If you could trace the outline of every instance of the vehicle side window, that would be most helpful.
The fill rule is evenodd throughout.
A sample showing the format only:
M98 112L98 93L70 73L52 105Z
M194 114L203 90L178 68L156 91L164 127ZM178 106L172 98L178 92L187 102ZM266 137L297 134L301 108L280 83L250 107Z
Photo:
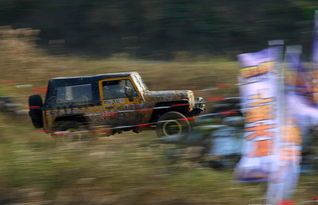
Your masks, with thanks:
M119 80L105 81L103 83L103 88L104 100L110 99L121 98L125 98L129 97L127 96L125 91L126 89L126 87L130 87L133 93L133 96L136 97L137 95L136 91L130 80L126 79L121 79L123 80Z
M72 103L75 105L79 105L87 103L92 101L92 89L91 84L82 84L84 85L65 86L61 87L57 87L57 94L56 103L59 104L68 103Z

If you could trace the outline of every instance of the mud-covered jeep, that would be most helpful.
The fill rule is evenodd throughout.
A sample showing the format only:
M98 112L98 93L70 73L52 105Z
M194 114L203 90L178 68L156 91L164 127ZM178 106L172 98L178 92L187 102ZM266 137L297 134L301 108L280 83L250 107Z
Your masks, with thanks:
M29 97L29 105L30 109L29 114L35 127L42 128L49 133L60 131L77 130L82 129L93 130L96 128L107 128L107 130L111 130L111 134L118 132L130 130L137 132L146 127L155 127L159 136L165 136L190 133L191 125L189 119L198 114L204 109L204 104L202 98L195 98L193 92L189 90L155 91L149 91L140 76L137 72L128 72L126 73L116 73L91 76L70 77L54 78L49 80L45 101L43 104L40 95L33 95Z

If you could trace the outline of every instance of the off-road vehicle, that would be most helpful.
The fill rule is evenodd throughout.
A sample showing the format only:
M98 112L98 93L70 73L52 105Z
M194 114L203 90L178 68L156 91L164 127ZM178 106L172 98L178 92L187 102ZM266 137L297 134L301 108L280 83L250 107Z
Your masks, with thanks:
M130 130L138 132L145 127L155 127L159 136L164 136L182 134L186 134L190 132L191 126L189 119L198 114L204 110L204 104L202 98L195 98L193 92L189 90L153 91L148 90L141 77L137 72L127 72L125 73L118 73L104 74L92 76L66 77L54 78L49 80L45 100L43 104L40 95L33 95L29 97L29 105L30 109L29 114L35 127L42 128L49 133L60 131L77 130L86 129L91 130L96 128L105 127L110 129L112 134L118 132Z

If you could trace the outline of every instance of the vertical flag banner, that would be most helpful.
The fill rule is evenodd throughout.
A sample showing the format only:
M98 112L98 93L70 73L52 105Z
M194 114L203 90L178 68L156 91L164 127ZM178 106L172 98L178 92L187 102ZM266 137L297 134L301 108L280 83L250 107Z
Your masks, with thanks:
M311 126L318 124L318 11L315 11L315 19L313 40L312 69L309 76L309 69L304 68L301 58L301 47L287 47L285 55L285 70L279 68L282 51L282 46L271 47L255 53L250 53L242 54L238 56L239 61L242 67L239 78L242 108L245 116L245 138L243 155L235 170L235 175L238 180L244 182L268 181L268 187L266 204L274 205L278 205L290 199L297 185L300 172L300 165L302 145L306 147L307 132Z
M281 114L282 120L281 129L281 135L277 135L274 146L273 153L273 164L267 194L267 203L275 205L280 203L282 200L286 200L290 198L297 184L300 167L299 165L301 157L301 122L303 122L302 117L306 117L302 108L306 108L305 98L307 93L308 86L305 78L304 71L301 60L301 47L287 47L285 57L286 75L283 93L284 97L283 101L285 105ZM297 109L293 108L297 104Z
M280 134L279 125L279 106L278 102L279 90L279 75L277 69L276 70L281 54L281 47L271 47L255 53L248 53L239 55L238 58L242 68L239 77L242 108L245 116L245 137L243 155L235 170L235 177L242 182L248 182L267 181L272 171L273 144L276 137Z
M301 158L302 142L307 132L311 126L318 123L318 109L314 104L311 97L311 87L309 77L309 71L303 65L301 58L301 46L290 46L286 48L285 59L286 76L284 94L284 109L282 113L283 121L281 135L278 135L275 141L273 161L273 169L271 173L267 196L267 204L279 204L280 201L289 199L296 188L300 172L300 162ZM294 109L296 105L298 109Z
M301 46L288 46L286 50L285 59L286 72L285 91L287 102L287 112L292 115L296 116L298 123L302 130L304 132L314 125L318 125L318 109L315 103L313 96L313 86L311 83L312 80L310 74L310 70L304 67L301 58ZM298 109L294 109L296 104Z

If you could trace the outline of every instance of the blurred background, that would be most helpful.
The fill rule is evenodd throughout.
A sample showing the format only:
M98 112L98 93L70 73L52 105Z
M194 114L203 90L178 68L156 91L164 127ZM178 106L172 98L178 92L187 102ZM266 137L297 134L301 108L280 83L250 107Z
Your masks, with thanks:
M301 44L308 47L311 41L313 21L313 15L318 3L313 0L268 0L258 1L248 0L244 1L230 0L219 1L213 0L192 1L188 0L139 0L135 1L123 0L110 0L106 1L94 0L79 0L75 2L66 0L1 0L0 5L0 25L10 25L14 28L31 28L40 30L37 44L55 54L57 47L63 47L64 54L78 54L102 57L109 56L120 53L140 58L155 59L170 59L176 56L181 50L191 56L206 55L226 56L235 57L236 53L263 48L267 44L267 40L278 39L284 39L289 44Z
M28 96L38 93L44 97L47 82L51 77L87 75L116 72L137 71L151 90L173 90L190 89L194 91L195 95L204 97L208 106L208 112L213 112L218 107L216 101L222 104L229 104L221 99L239 96L237 77L239 67L235 56L243 52L252 52L267 47L267 40L284 39L287 44L301 44L304 48L305 58L310 59L314 13L318 6L318 2L314 0L225 0L221 1L213 0L76 0L0 0L0 204L42 204L75 205L108 204L133 205L138 204L173 205L220 204L261 204L266 188L266 183L240 184L233 182L233 168L238 156L220 156L213 151L214 139L230 136L238 139L242 138L242 123L234 124L229 118L202 119L202 127L195 130L192 140L185 142L168 142L156 137L155 132L147 131L140 134L128 132L107 137L101 136L90 141L62 143L57 139L33 128L27 115L28 107L27 102ZM295 198L299 203L317 196L318 175L312 171L302 174ZM313 143L312 149L317 150Z

